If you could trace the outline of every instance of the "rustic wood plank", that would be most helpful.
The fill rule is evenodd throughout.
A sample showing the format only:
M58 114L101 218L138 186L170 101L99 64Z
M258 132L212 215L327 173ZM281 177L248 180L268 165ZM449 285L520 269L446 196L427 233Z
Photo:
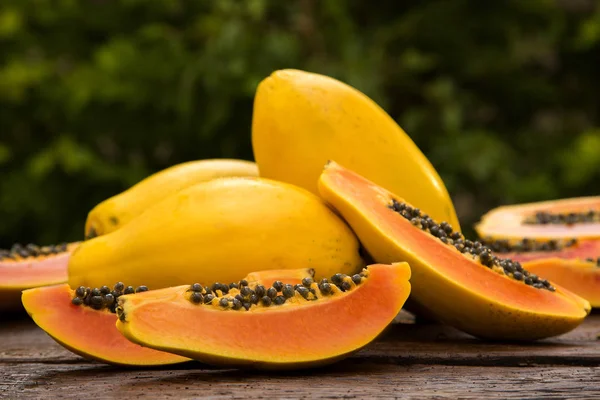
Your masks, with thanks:
M522 366L527 365L569 365L596 366L600 365L600 341L596 338L600 331L600 315L596 314L589 317L578 329L559 337L528 344L502 343L481 341L447 326L431 324L392 324L383 336L353 357L354 362L367 362L391 364L432 364L481 366L486 365ZM85 363L88 362L64 349L27 319L1 321L0 332L0 363Z
M343 362L323 369L290 373L252 373L233 370L187 369L153 370L136 371L90 364L73 365L53 364L28 364L24 363L6 364L0 370L0 398L86 398L90 399L107 397L132 398L140 396L149 396L154 399L207 397L219 399L278 398L398 398L479 399L483 398L528 399L598 398L600 391L595 383L600 377L600 370L590 367L547 367L523 368L455 366L401 365Z

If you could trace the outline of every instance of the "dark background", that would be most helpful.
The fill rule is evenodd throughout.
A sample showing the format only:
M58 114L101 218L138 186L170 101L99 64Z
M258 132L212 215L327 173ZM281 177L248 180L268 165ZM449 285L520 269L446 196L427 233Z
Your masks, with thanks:
M215 157L251 158L250 131L253 96L257 83L275 69L292 67L327 74L348 82L376 100L405 129L437 168L452 196L465 231L488 209L501 204L596 194L600 170L600 8L594 0L418 1L316 1L218 0L211 1L3 0L0 5L0 248L17 241L45 243L81 239L86 213L98 202L121 191L151 173L182 161Z

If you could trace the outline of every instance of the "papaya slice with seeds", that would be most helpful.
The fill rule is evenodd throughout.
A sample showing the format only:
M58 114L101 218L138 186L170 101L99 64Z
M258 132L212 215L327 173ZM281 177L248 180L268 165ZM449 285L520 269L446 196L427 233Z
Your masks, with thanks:
M494 253L502 257L522 262L548 258L571 259L580 259L595 258L600 255L600 240L579 240L574 238L567 240L550 240L544 241L532 240L525 238L517 241L499 240L492 240L487 238L482 242L491 249Z
M22 295L22 303L34 322L61 345L74 353L86 358L110 364L126 366L151 366L172 364L190 361L187 358L142 347L127 340L117 330L115 324L117 320L116 309L116 301L126 293L135 293L134 296L139 296L148 290L143 286L136 288L126 286L119 282L111 290L106 287L93 289L81 287L73 290L66 284L55 285L25 290ZM311 271L306 269L296 270L275 270L254 272L243 279L251 288L261 285L272 285L273 281L300 282L303 277L310 276ZM99 302L93 302L99 298Z
M600 306L600 258L587 260L575 259L551 258L543 258L530 261L524 262L523 267L534 273L544 277L556 283L589 301L592 307L596 308Z
M319 180L320 194L351 226L368 253L379 263L406 261L412 266L412 301L439 320L480 338L508 340L529 340L545 338L568 332L580 324L590 311L589 302L558 286L526 271L519 263L499 258L491 254L491 250L480 243L467 240L446 223L437 223L401 199L357 174L331 161L325 168Z
M144 346L177 354L211 364L264 369L293 369L327 364L343 358L363 347L377 337L399 312L410 292L410 268L405 262L392 265L370 265L359 274L351 276L336 274L329 280L313 282L311 278L304 280L302 285L281 287L274 299L285 298L282 303L260 300L247 307L236 307L237 298L251 298L254 294L231 292L227 295L212 298L208 303L195 301L201 294L187 286L179 286L131 296L122 296L119 300L117 328L129 339Z
M499 207L491 210L485 214L475 228L480 237L498 239L518 240L525 238L542 240L575 238L580 239L591 239L600 238L600 196L594 196L512 205Z
M68 278L67 269L68 261L72 252L79 244L78 242L61 244L54 246L39 246L31 244L25 245L16 244L9 250L0 250L0 310L13 311L21 308L21 294L22 290L40 286L51 285L66 282Z

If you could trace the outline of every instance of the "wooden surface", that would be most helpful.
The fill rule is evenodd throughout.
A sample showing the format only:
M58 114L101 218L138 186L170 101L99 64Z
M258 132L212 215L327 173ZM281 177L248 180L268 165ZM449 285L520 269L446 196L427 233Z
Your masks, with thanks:
M39 398L66 398L89 399L116 398L221 398L225 399L272 398L434 398L445 399L480 398L559 399L570 398L585 399L600 398L600 339L600 314L590 316L582 326L569 334L531 344L499 343L483 342L445 326L432 324L394 324L376 341L349 359L324 368L291 372L252 372L218 369L194 362L174 367L154 369L124 369L88 361L63 349L25 317L0 319L0 399Z

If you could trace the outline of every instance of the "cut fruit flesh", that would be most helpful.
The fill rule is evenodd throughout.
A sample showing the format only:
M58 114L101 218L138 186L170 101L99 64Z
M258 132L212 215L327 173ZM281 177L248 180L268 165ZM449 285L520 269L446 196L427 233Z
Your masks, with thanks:
M68 244L64 251L57 253L26 257L16 256L10 258L5 256L0 258L0 310L15 310L21 307L21 292L26 289L42 286L51 285L66 282L68 278L67 269L68 261L72 251L80 244L77 242Z
M207 305L193 304L186 294L190 286L175 287L120 298L118 311L121 315L116 327L129 339L145 346L178 354L212 364L261 368L295 368L326 364L351 354L370 342L390 323L400 310L410 292L410 269L405 262L393 265L373 265L368 267L368 277L361 283L344 292L338 291L313 301L301 299L271 307L257 306L246 310L219 309L215 304ZM204 329L196 327L218 327L218 329Z
M555 250L533 251L514 251L504 252L494 251L499 256L522 262L548 258L571 259L580 259L595 258L600 255L600 240L578 240L572 245Z
M73 305L71 301L74 296L74 291L69 288L68 284L57 285L25 290L22 296L22 301L28 313L36 323L40 327L62 346L83 357L117 365L146 366L172 364L190 361L183 357L150 349L144 348L125 339L115 327L116 315L106 310L94 310L88 307Z
M568 214L573 213L586 213L590 211L600 212L600 197L583 197L575 198L498 207L485 214L475 228L480 237L490 237L496 239L506 239L517 240L524 237L532 239L568 239L574 237L580 239L591 239L600 238L600 222L564 224L558 223L535 224L525 223L526 219L535 217L536 213Z
M600 267L594 262L587 262L583 260L570 260L558 258L545 258L523 263L523 267L558 284L589 301L592 307L600 307Z
M406 261L412 266L412 300L438 319L475 336L486 338L524 340L538 339L557 335L570 331L581 323L590 310L589 302L564 289L557 286L555 291L535 288L488 268L461 253L453 246L443 244L439 239L416 227L390 208L393 199L402 200L360 176L330 161L321 176L319 186L321 196L340 213L353 229L368 252L376 262L384 263Z

